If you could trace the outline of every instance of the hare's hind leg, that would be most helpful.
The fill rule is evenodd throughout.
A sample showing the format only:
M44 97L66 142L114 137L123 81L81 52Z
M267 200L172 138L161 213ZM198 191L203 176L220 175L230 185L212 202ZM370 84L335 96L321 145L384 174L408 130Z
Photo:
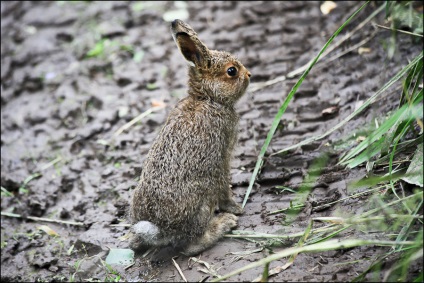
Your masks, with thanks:
M183 254L188 256L195 255L210 247L216 243L223 235L237 225L237 221L238 217L232 214L228 213L221 213L216 216L212 218L206 230L203 235L202 235L191 243L184 249Z

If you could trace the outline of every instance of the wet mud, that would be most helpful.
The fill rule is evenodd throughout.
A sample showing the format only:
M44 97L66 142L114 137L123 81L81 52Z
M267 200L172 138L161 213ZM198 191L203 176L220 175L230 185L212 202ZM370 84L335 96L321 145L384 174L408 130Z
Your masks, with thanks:
M132 190L136 185L146 153L172 107L185 95L187 76L186 64L172 39L168 23L163 18L164 13L183 8L173 2L140 3L136 2L1 2L1 186L8 191L1 198L1 212L20 214L21 218L1 216L1 281L60 281L105 280L111 274L102 264L110 248L127 248L128 242L125 238L129 228L117 225L125 222ZM338 147L339 143L397 106L398 97L394 88L371 107L326 138L280 155L273 155L267 158L239 221L237 230L284 234L304 231L311 217L359 213L367 207L367 197L331 203L354 193L347 184L366 175L365 168L349 170L337 165L338 156L349 147ZM305 64L316 55L329 37L360 6L357 1L341 2L328 16L321 13L318 2L261 2L198 1L186 3L187 21L211 49L225 50L235 54L252 73L251 87L287 74ZM355 49L329 63L320 64L310 72L287 109L267 151L267 156L307 138L324 133L349 115L416 55L422 49L409 36L398 34L399 49L390 60L384 47L392 34L367 24L328 56L339 54L368 37L374 37L364 45L371 52L361 54ZM266 243L267 248L260 248L262 243L235 238L225 238L197 257L210 264L209 268L167 248L144 257L137 253L135 264L127 268L116 266L122 281L182 281L172 261L173 256L188 281L212 280L216 274L223 275L291 245L293 242ZM291 79L247 93L237 104L240 121L239 139L231 165L232 183L235 199L242 203L258 155L278 109L297 80ZM299 254L291 267L269 278L270 281L350 281L363 272L379 254L387 252L387 247L361 247L321 253ZM289 207L294 195L280 190L281 186L300 189L311 165L324 153L330 156L320 176L313 184L304 209L289 226L283 213L269 214L273 211ZM232 277L228 281L251 281L262 274L263 267L249 270ZM166 105L117 135L120 128L143 112L159 105ZM346 29L341 35L351 31L378 7L372 2ZM38 228L45 224L60 236L54 238ZM27 217L58 219L63 223L51 223ZM271 262L270 268L286 264L285 260ZM96 54L93 48L103 42L102 52ZM350 232L339 237L364 236ZM375 21L385 21L382 13Z

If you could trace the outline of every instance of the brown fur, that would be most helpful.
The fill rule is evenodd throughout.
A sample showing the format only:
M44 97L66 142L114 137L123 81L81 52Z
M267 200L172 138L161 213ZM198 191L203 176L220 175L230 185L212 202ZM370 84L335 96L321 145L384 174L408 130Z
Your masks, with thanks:
M174 20L171 30L175 41L182 54L191 66L189 67L188 96L182 99L171 112L166 122L151 147L143 166L140 181L133 195L130 210L131 219L134 224L132 231L135 235L131 244L132 249L147 246L163 246L169 244L182 247L186 254L191 255L198 253L211 246L237 223L237 218L234 214L242 214L242 209L232 198L232 192L229 186L230 176L230 160L237 138L238 116L233 106L244 93L249 83L250 73L236 58L227 52L210 50L200 41L190 26L179 20ZM231 66L237 69L236 76L231 76L226 72ZM215 210L218 206L220 213L215 216Z

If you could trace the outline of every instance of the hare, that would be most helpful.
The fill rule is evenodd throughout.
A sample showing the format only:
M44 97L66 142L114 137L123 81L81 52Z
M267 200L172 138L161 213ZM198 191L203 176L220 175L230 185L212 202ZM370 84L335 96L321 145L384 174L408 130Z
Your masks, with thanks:
M130 207L131 229L133 236L129 247L136 249L154 246L158 247L170 245L180 249L184 255L195 255L212 246L227 232L237 225L237 214L242 214L242 208L233 200L230 185L230 159L237 139L238 123L239 118L234 108L235 103L243 96L249 84L251 73L232 55L223 51L210 50L201 42L193 29L182 20L174 20L171 25L172 35L180 51L189 64L188 96L180 100L170 113L164 125L153 143L143 164L140 180L133 194Z

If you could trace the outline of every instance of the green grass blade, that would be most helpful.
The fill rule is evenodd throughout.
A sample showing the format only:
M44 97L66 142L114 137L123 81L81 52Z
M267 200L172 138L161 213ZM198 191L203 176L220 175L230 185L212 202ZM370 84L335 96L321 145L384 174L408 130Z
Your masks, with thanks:
M405 104L386 120L379 128L374 131L372 135L369 136L342 158L339 162L339 164L345 165L350 162L348 160L352 158L367 148L376 141L380 140L382 136L390 130L398 121L403 120L404 115L408 108L408 105Z
M328 163L329 156L325 153L320 156L314 160L310 167L308 168L308 172L304 179L302 184L297 191L295 197L291 202L298 208L292 207L288 210L287 210L286 214L285 223L290 223L294 221L298 216L306 201L312 189L312 184L315 184L321 173Z
M280 122L282 116L295 93L309 72L319 59L322 54L327 48L334 39L353 18L370 2L367 1L344 22L330 38L317 55L299 79L290 92L284 102L280 108L273 121L270 129L267 135L267 137L262 147L255 166L245 197L243 201L242 207L244 207L248 199L254 183L261 167L262 167L263 163L263 159L267 149L274 134Z
M380 211L385 210L386 210L390 207L396 204L405 202L406 201L412 199L418 199L418 198L422 199L422 192L418 192L416 193L403 198L392 201L390 203L386 203L381 206L370 210L359 215L358 218L364 218L368 217L373 214Z
M348 229L354 225L350 224L349 224L337 230L322 238L320 237L316 237L309 240L311 241L308 241L308 244L314 244L322 242L330 239L338 235L343 231L347 229Z
M384 142L384 138L382 137L374 143L370 145L360 154L355 158L351 160L347 161L347 165L349 168L353 168L369 160L381 151L382 143Z
M387 241L375 240L364 240L352 239L344 240L335 239L307 246L285 249L260 260L256 261L216 279L210 281L213 282L218 282L240 273L247 270L265 265L265 264L297 253L308 252L317 252L333 250L342 249L347 249L360 246L374 245L383 246L391 246L399 244L408 245L413 245L415 242L410 241L404 242Z
M359 164L358 161L361 161L355 159L349 160L371 146L374 142L379 141L373 146L381 145L383 135L385 134L398 123L405 120L410 118L409 111L409 104L405 104L392 115L370 136L361 142L358 146L353 149L339 161L339 164L346 165L347 163L349 167L352 168ZM414 112L418 113L418 117L422 111L423 107L420 100L417 106L414 107ZM364 157L361 154L360 157ZM373 155L370 155L371 158Z
M423 62L419 61L415 67L407 76L404 82L403 86L403 90L401 98L401 103L406 100L410 103L414 101L417 96L419 96L419 90L418 92L419 83L422 79L423 73Z
M420 135L420 136L414 139L409 140L399 143L395 153L395 155L397 155L405 151L418 145L423 143L423 135ZM375 161L375 164L377 164L381 165L386 162L388 162L390 157L389 155L386 155L379 158L379 159ZM389 152L389 150L385 151L388 152Z
M408 118L410 118L410 121L406 124L405 125L400 133L396 138L394 142L394 146L390 156L389 165L389 175L392 176L394 155L396 151L397 146L400 140L401 139L405 136L411 124L413 119L419 119L423 117L423 111L422 98L423 100L422 93L422 89L421 92L421 96L419 100L417 101L418 105L418 107L412 107L410 112L411 112ZM390 178L390 184L392 188L393 192L395 192L394 184L394 180Z
M327 136L333 132L340 128L349 121L356 116L371 104L376 101L376 99L397 81L403 77L412 67L414 67L417 62L423 59L423 51L418 56L405 67L394 76L380 89L376 93L363 103L364 104L351 114L338 124L323 134L318 136L312 137L294 145L288 147L277 152L272 154L273 155L279 154L299 147L321 139Z
M411 230L412 226L416 220L415 218L411 217L411 218L408 222L401 230L396 240L397 241L399 242L405 239L410 235L409 232ZM415 211L411 214L414 215L419 215L420 212L423 206L423 199L421 199L420 203L417 205ZM398 251L402 249L402 246L400 245L398 246L394 246L396 251Z

